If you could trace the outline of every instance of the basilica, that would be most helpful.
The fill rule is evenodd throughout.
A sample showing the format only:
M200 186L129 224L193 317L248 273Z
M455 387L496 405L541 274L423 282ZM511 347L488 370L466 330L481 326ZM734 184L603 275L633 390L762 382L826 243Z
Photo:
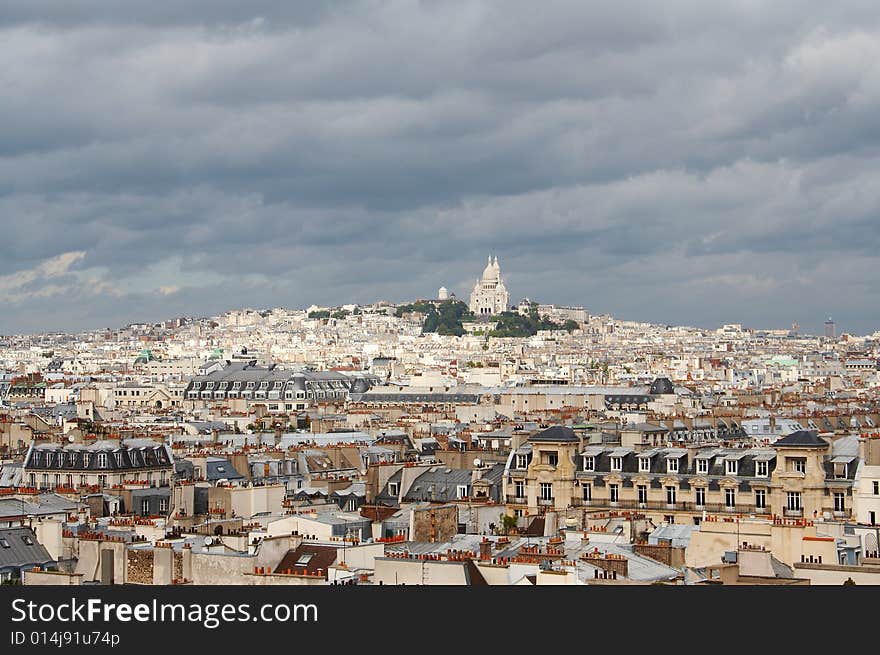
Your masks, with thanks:
M509 305L509 294L502 279L497 255L493 261L490 254L486 267L483 272L482 278L477 281L470 297L469 310L477 315L491 315L498 314L507 310Z

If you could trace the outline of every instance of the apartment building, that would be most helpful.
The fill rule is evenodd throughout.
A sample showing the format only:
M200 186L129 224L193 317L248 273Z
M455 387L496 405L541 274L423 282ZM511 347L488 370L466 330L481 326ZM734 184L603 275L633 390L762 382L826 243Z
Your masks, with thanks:
M749 448L702 447L637 449L612 445L581 445L581 439L570 429L557 426L534 435L510 454L504 476L507 507L513 515L530 515L578 509L638 510L661 521L699 523L706 513L718 512L733 515L767 515L798 519L850 519L853 509L853 483L859 462L855 437L844 437L832 443L809 431L799 431L778 440L771 447Z

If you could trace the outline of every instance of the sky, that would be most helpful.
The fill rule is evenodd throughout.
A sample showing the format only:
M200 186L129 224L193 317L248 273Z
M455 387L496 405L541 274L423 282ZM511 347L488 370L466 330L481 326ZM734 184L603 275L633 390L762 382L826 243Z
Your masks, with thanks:
M134 1L4 0L0 26L0 334L103 328L180 316L206 316L237 308L301 307L434 297L442 285L466 300L490 253L497 256L513 303L522 299L579 306L623 319L708 327L729 323L821 333L823 320L832 314L840 331L866 335L880 328L878 273L880 218L880 18L875 1L668 0L662 3L534 0L343 0L311 3L250 0Z

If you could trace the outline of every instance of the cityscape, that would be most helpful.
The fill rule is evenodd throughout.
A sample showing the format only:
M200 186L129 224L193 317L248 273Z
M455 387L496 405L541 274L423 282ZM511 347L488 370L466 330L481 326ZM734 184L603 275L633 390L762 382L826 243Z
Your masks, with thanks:
M704 328L645 323L515 296L502 275L503 257L492 253L483 269L474 261L474 285L459 292L443 287L407 302L232 310L210 317L180 317L99 330L6 336L0 339L0 575L6 584L37 585L859 585L880 583L880 331L865 336L839 332L829 316L822 334L735 324Z
M689 642L714 644L736 616L795 650L821 629L806 621L824 592L846 622L880 577L880 69L880 6L876 1L338 0L319 2L199 0L3 0L0 10L0 531L0 596L8 647L199 648L224 652L256 648L353 649L361 639L460 646L461 630L503 650L535 635L546 650L578 637L657 641L683 625ZM524 587L525 603L494 587Z

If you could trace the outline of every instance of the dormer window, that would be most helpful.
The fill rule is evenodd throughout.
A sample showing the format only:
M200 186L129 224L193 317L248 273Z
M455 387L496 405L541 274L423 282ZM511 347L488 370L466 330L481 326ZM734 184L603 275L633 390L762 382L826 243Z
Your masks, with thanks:
M47 452L46 455L46 467L51 467L53 463L54 455L55 454L51 452Z
M622 457L610 457L610 467L611 471L622 471Z
M265 389L268 388L268 381L264 381L260 383L260 387L261 389Z
M98 467L101 468L106 468L107 466L107 454L105 453L99 453L98 456Z
M88 468L90 464L91 460L91 454L89 453L84 453L83 456L83 467Z
M388 491L389 495L394 497L398 496L399 492L399 487L398 483L394 482L388 482Z
M595 471L595 457L591 456L584 456L583 460L584 464L584 471Z
M232 387L233 389L237 390L241 388L241 382L239 381L234 381Z
M468 494L468 489L467 485L457 485L457 498L462 499L467 498Z
M650 467L651 463L649 457L638 457L639 465L639 472L650 472Z
M806 466L806 458L788 458L789 468L790 471L805 474Z
M725 474L731 476L736 476L738 469L738 461L729 459L725 461Z
M527 456L520 454L516 456L516 469L525 469L527 466Z
M768 461L756 461L756 477L768 477Z
M708 467L709 461L706 459L696 459L696 467L697 473L704 474L708 474Z
M676 458L667 458L667 473L678 473L679 469L679 460Z
M555 451L551 451L542 453L542 463L547 464L551 466L557 466L558 462L558 453Z
M122 452L118 452L113 454L116 462L117 467L121 467L122 465Z

